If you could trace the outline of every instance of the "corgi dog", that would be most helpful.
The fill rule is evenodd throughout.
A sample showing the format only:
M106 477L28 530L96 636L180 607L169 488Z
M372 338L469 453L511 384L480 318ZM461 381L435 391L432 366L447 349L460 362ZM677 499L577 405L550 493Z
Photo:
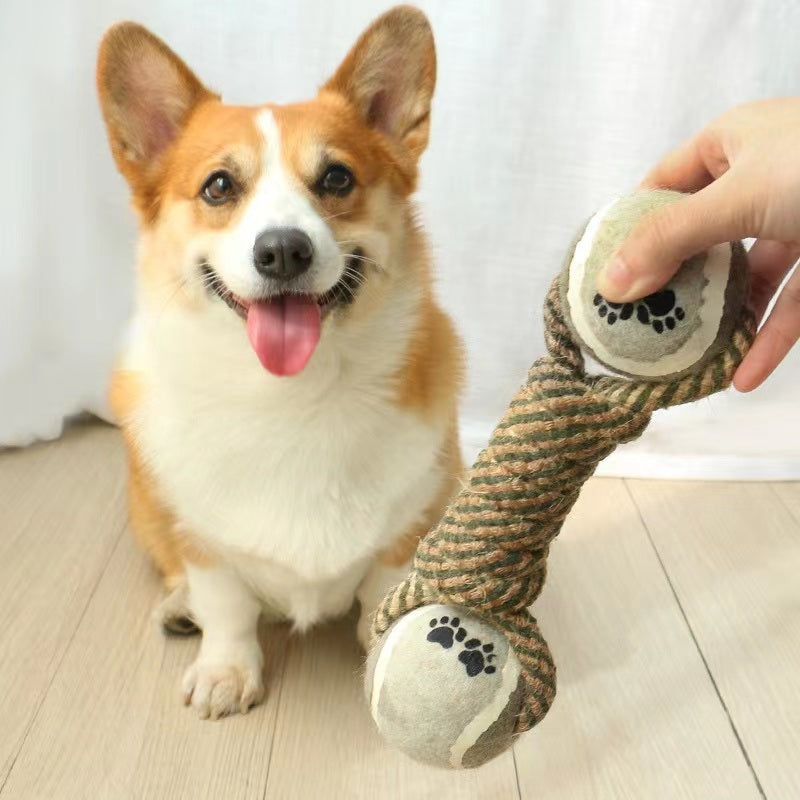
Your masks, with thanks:
M129 186L140 227L133 331L111 379L111 403L124 436L129 465L129 503L132 530L163 576L167 594L158 611L166 629L201 629L199 653L183 679L184 700L204 719L245 711L263 698L262 653L256 633L260 615L288 621L299 630L344 613L360 601L359 638L366 647L371 614L387 589L405 576L418 539L438 520L457 486L461 470L457 431L457 406L462 374L462 349L452 324L434 300L429 250L410 198L417 184L418 161L428 142L436 63L432 31L422 11L403 5L387 12L369 27L313 100L289 105L232 106L221 102L163 42L137 23L117 23L102 39L96 71L99 97L113 157Z

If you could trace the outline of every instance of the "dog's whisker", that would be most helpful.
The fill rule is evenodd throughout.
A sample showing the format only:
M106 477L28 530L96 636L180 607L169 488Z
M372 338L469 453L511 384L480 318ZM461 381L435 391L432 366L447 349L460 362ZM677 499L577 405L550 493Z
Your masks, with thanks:
M350 209L344 211L329 215L323 216L322 219L324 221L328 221L335 218L340 217L349 213L350 213Z
M156 325L159 325L163 316L167 309L176 298L179 292L187 286L187 279L185 276L180 279L175 281L175 289L164 302L156 317Z
M380 271L385 272L385 267L380 263L374 259L364 256L356 254L348 254L348 260L351 258L355 260L367 263L372 265Z
M167 289L186 284L188 281L188 276L172 276L167 279L153 284L152 285L154 289Z
M344 275L361 280L366 280L364 275L358 266L353 264L349 260L345 262L343 271L343 275Z
M358 271L349 266L344 269L343 276L356 282L360 286L365 285L366 279L364 275Z
M382 266L376 260L369 257L358 254L349 254L348 258L349 258L374 264L377 266Z

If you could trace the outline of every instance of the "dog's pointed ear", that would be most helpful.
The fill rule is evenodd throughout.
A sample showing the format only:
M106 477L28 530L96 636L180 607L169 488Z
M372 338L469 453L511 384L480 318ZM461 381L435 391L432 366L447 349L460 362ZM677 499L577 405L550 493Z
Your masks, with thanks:
M123 22L115 25L107 31L100 45L97 68L97 84L101 107L115 161L134 190L145 175L149 173L174 140L198 104L216 96L204 87L182 60L162 41L142 26L131 22Z
M344 96L353 103L366 122L405 147L415 161L427 146L430 124L430 108L436 80L436 59L433 35L429 22L423 12L411 6L397 6L379 17L361 36L332 78L324 86L322 91L332 91Z

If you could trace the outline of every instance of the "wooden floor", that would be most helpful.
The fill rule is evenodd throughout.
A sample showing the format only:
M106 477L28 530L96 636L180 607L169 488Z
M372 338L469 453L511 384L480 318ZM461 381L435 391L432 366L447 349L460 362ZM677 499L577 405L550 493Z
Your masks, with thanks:
M196 639L166 639L152 625L149 612L159 596L159 584L147 561L135 548L125 527L123 457L116 432L103 426L78 429L57 443L0 455L0 800L187 798L334 800L401 798L536 800L540 798L783 798L800 799L800 484L693 483L595 480L588 485L553 550L548 584L537 611L559 665L559 695L549 716L508 753L478 771L455 773L419 766L385 746L374 731L361 691L361 660L350 619L297 639L281 627L263 628L269 699L247 716L202 723L179 702L178 681L198 645Z

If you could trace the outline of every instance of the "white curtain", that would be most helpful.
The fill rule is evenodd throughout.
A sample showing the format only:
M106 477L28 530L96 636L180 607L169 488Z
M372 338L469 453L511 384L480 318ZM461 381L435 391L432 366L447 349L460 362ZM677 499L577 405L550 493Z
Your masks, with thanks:
M481 446L533 359L543 352L540 309L544 293L577 226L608 197L630 188L661 153L732 104L765 96L800 93L800 4L786 0L634 0L432 0L420 3L431 17L438 43L439 73L431 145L424 159L420 199L438 260L440 297L459 325L469 351L469 387L463 405L464 443L470 455ZM135 232L123 181L114 173L94 95L93 66L102 30L117 19L136 18L168 41L208 83L233 102L287 101L308 97L336 65L362 28L390 3L365 0L171 0L40 0L26 3L4 0L0 9L0 80L2 87L0 211L3 257L0 261L0 444L18 444L58 435L64 417L86 408L102 411L105 380L131 303ZM749 396L728 395L660 414L642 441L622 448L602 466L605 473L708 477L800 477L800 429L795 416L800 398L800 350L796 350L763 389Z

